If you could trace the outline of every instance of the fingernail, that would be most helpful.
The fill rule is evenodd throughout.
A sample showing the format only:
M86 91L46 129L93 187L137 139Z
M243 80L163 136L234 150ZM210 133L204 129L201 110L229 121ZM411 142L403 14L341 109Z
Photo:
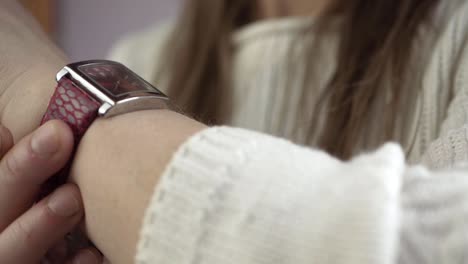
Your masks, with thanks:
M49 157L58 151L59 144L58 139L55 128L49 124L45 124L36 131L33 135L31 141L31 147L34 152L42 157Z
M69 217L75 215L80 209L80 204L73 193L69 191L63 189L59 190L50 197L48 201L48 206L52 212L53 212L57 215L64 217Z
M84 264L99 263L99 259L97 255L90 250L86 250L82 252L73 260L73 264Z

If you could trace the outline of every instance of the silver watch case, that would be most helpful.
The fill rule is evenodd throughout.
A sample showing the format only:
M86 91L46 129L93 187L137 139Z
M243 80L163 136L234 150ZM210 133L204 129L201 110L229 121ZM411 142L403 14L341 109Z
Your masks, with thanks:
M171 109L171 105L167 96L133 72L124 66L136 78L140 81L154 89L154 92L150 91L142 91L129 93L124 96L115 97L107 92L98 83L79 71L78 67L83 65L98 64L118 64L119 66L123 66L122 64L116 62L104 60L93 60L89 61L84 61L70 64L66 66L57 74L56 79L58 82L65 77L71 80L81 89L95 99L101 104L98 111L98 116L106 118L130 112L143 110L158 109Z

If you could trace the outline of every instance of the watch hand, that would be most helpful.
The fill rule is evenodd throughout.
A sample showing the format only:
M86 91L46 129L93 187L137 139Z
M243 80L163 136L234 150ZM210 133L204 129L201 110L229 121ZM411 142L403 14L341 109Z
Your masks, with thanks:
M120 85L121 81L119 79L115 85L113 90L116 91Z

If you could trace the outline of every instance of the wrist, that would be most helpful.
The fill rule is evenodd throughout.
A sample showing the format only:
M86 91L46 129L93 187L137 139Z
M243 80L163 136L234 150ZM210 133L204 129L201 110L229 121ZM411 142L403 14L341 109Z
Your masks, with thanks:
M85 207L85 225L89 237L112 263L132 263L135 252L144 213L160 177L177 149L192 135L205 128L205 126L177 113L166 110L148 110L129 113L107 119L98 119L90 127L80 143L71 172L71 177L81 190ZM115 237L126 238L116 240Z

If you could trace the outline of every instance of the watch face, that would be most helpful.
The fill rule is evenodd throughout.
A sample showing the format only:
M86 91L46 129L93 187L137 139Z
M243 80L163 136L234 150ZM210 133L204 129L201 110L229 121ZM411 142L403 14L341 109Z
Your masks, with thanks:
M156 89L144 81L134 73L121 64L113 63L92 63L79 66L78 70L87 77L92 80L111 95L116 98L137 92L149 92L162 94Z

